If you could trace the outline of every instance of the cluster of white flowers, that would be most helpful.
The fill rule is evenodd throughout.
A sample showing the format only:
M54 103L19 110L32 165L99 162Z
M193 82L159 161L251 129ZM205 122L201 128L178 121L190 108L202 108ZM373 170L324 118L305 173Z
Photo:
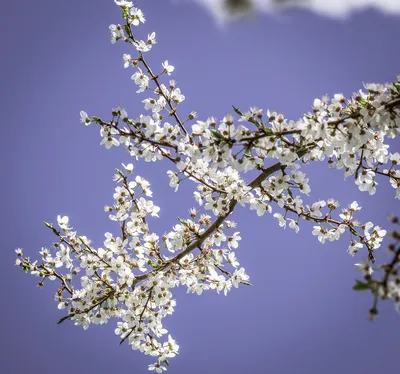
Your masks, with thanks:
M251 107L247 113L233 107L236 117L228 113L220 122L213 117L193 123L197 113L191 111L183 121L178 114L177 106L186 99L175 82L161 83L161 79L172 74L175 68L167 61L163 62L159 74L154 73L143 56L156 43L154 31L144 40L137 39L132 29L145 21L144 14L129 1L114 1L123 11L124 25L110 25L111 42L123 41L133 45L138 55L123 54L124 67L136 69L131 77L138 90L149 95L143 101L144 109L152 113L132 119L123 107L112 108L112 120L104 121L81 110L81 122L87 125L94 123L100 127L101 144L108 148L123 146L132 157L150 162L167 159L174 168L167 171L171 185L176 191L184 180L191 179L196 185L194 198L199 207L188 210L191 218L183 219L161 238L149 230L148 216L157 217L160 209L149 198L152 194L149 183L139 176L129 180L134 164L124 165L113 178L118 184L114 192L114 205L104 207L110 218L121 226L121 237L106 233L103 248L94 248L86 237L78 235L69 225L69 217L58 217L58 229L45 223L59 239L54 245L55 253L46 248L41 250L42 263L32 262L17 249L17 265L42 279L59 280L61 284L56 296L59 309L67 309L67 317L86 329L91 324L103 324L113 317L118 319L116 333L123 341L127 340L132 347L158 359L149 369L161 373L178 352L178 346L171 336L163 343L158 340L167 333L162 324L163 317L173 313L176 303L170 290L184 284L189 292L200 294L210 288L225 294L233 287L248 283L249 276L239 264L235 252L241 238L234 222L227 219L238 203L255 211L259 217L278 209L274 216L281 227L299 231L302 219L314 222L312 233L321 242L337 240L348 230L351 238L348 251L352 257L363 247L367 248L369 262L375 262L374 250L380 247L386 231L370 222L361 225L353 216L361 207L354 201L340 213L335 213L340 204L333 199L302 202L311 192L309 180L298 162L327 161L330 167L343 168L346 177L353 176L359 190L375 194L378 176L387 177L395 190L395 197L400 199L400 153L390 153L385 140L399 135L400 115L400 75L396 82L385 84L369 84L348 99L338 93L330 100L326 97L314 101L312 111L296 121L286 119L282 114ZM258 170L258 177L246 182L245 173ZM77 284L73 279L80 272L84 273ZM56 269L63 267L67 270L64 275ZM400 285L396 286L396 291L400 298Z
M378 267L373 268L368 260L355 264L364 276L364 282L357 280L353 288L354 290L359 291L370 290L374 296L374 300L373 305L370 309L370 319L373 320L379 312L377 307L379 299L383 300L389 298L394 300L396 310L400 313L400 291L399 293L400 283L400 231L397 226L397 231L396 229L389 234L392 237L393 241L387 248L387 253L391 258L390 262L382 264ZM367 234L370 240L376 240L381 241L382 236L386 234L385 230L374 230L372 234ZM400 219L396 216L392 216L390 221L394 224L400 225ZM383 277L380 279L373 278L378 274L383 272ZM366 232L371 228L372 224L367 224L365 228Z
M16 264L22 267L24 271L41 278L39 286L43 286L46 279L62 281L55 297L59 309L67 309L68 315L59 321L69 319L86 329L92 324L105 324L111 318L119 319L115 333L121 337L121 342L127 340L133 349L158 358L149 368L158 371L167 369L162 364L169 364L168 359L177 355L179 347L171 336L163 344L158 340L168 332L163 326L162 321L165 316L173 313L176 303L172 296L171 289L181 284L187 286L188 292L195 292L200 295L204 290L213 289L226 295L232 286L237 287L240 283L247 284L248 277L243 268L238 268L239 263L233 250L237 248L240 240L239 232L227 233L237 225L232 221L226 221L210 235L204 236L212 217L202 214L198 217L196 209L190 209L191 219L183 220L161 238L150 231L147 221L149 216L157 216L160 208L147 198L152 196L149 182L137 175L133 181L127 178L133 171L133 164L123 165L124 171L118 169L113 179L119 184L115 189L113 205L104 207L111 221L120 222L121 236L116 237L107 231L102 248L94 248L87 237L78 235L69 224L69 218L58 216L58 227L45 223L59 239L53 245L54 251L43 247L40 253L43 259L40 264L24 257L21 249L16 249L17 257ZM200 254L195 257L187 248L191 244L199 242ZM174 257L164 255L169 252L180 253ZM79 282L74 282L74 277L82 272ZM65 273L60 272L60 268L65 268ZM222 248L225 242L228 248Z

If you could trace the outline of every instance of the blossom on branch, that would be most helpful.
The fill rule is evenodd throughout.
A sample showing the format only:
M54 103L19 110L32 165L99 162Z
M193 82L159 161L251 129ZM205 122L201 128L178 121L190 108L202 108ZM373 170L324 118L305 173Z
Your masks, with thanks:
M283 114L254 107L244 112L236 107L220 121L212 117L195 121L195 111L181 117L178 107L186 98L174 81L162 82L175 71L166 59L154 72L143 55L156 45L154 32L149 34L146 40L137 39L133 29L145 20L142 12L129 1L114 1L122 9L125 25L110 25L111 42L123 41L131 45L134 55L123 54L124 67L135 70L131 78L138 87L137 93L146 92L147 98L141 100L147 113L132 119L121 105L111 110L111 120L104 120L80 111L81 123L98 125L104 148L121 147L137 161L154 162L164 159L172 167L168 171L169 185L177 191L181 183L194 182L193 196L198 208L190 208L188 218L178 218L172 229L161 236L151 230L151 221L161 210L153 201L150 183L139 175L133 177L134 163L123 164L113 177L116 186L113 195L113 203L103 208L120 231L119 236L106 232L102 247L95 247L88 238L74 231L67 216L57 216L57 225L44 223L57 238L51 249L41 248L41 263L24 256L21 249L16 249L16 264L26 272L40 278L39 287L48 280L60 282L55 298L58 308L67 314L58 323L70 320L86 329L91 325L103 324L116 318L115 334L133 348L157 359L148 369L161 373L178 353L179 347L163 325L164 318L174 312L176 305L173 292L176 287L185 286L188 292L200 295L206 290L227 293L241 285L250 285L248 275L236 256L241 236L230 216L238 205L254 210L259 217L271 212L283 229L287 226L298 234L300 228L309 229L308 220L312 223L312 234L322 243L339 240L345 232L351 237L347 251L351 257L362 250L368 258L358 266L367 282L356 283L356 289L370 289L376 298L371 314L377 314L377 298L392 298L400 306L400 281L393 276L399 261L399 249L390 247L397 257L383 268L385 275L383 281L371 281L376 249L380 248L388 231L370 222L360 223L355 217L361 208L355 200L339 212L339 203L333 198L312 200L310 181L300 165L326 161L328 167L344 169L344 175L353 179L359 190L374 194L381 183L389 183L395 191L395 198L400 199L400 153L391 153L387 139L398 137L400 132L400 76L392 83L367 85L347 99L341 94L314 100L311 112L305 113L299 120L288 120ZM251 180L245 174L250 171L256 176Z

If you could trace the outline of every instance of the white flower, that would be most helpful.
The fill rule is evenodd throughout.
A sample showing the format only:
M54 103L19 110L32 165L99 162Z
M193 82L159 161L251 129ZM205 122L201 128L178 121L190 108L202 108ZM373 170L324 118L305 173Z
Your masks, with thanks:
M148 34L147 44L150 45L156 44L156 38L155 40L156 35L155 32L150 33L152 34Z
M130 9L131 23L132 25L137 26L141 23L140 22L144 23L145 22L145 18L143 12L139 9L134 7Z
M15 251L15 253L16 253L18 257L22 257L23 255L23 253L21 248L17 248Z
M112 24L109 27L110 32L111 30L111 36L110 40L112 44L114 44L119 40L125 38L124 32L121 26L122 25L116 25Z
M66 229L68 227L69 219L69 217L67 216L60 217L62 216L58 215L57 217L58 225L61 227L59 228Z
M355 266L357 266L364 276L368 275L372 275L373 271L374 272L368 261L369 260L365 260L361 263L356 263Z
M358 186L360 191L368 191L370 195L374 195L376 191L376 185L379 184L375 181L374 180L369 182L370 183L365 182L361 182L359 178L358 180L357 178L356 183Z
M326 202L322 200L320 201L318 201L312 204L311 209L307 204L307 207L310 211L311 212L313 217L322 217L322 212L321 214L320 209L326 205Z
M400 165L400 153L396 152L398 153L391 154L389 159L393 162L391 163L395 165Z
M156 371L158 373L162 373L163 370L167 370L166 367L163 366L159 363L154 363L156 364L152 364L148 366L148 370L152 371Z
M358 201L353 201L349 206L350 211L354 212L355 211L361 210L362 207L359 206L357 202Z
M325 243L325 241L328 237L328 230L321 226L314 226L313 229L312 233L314 236L318 236L318 240L323 244Z
M279 226L285 228L286 226L286 218L280 213L275 213L273 216L278 220Z
M135 46L137 51L142 52L147 52L151 50L151 45L147 44L144 40L137 40L133 43Z
M197 120L196 124L192 125L192 133L197 135L201 135L207 129L209 125L208 122L198 121Z
M358 176L358 182L361 183L372 183L374 179L376 173L369 169L364 169Z
M167 59L164 63L162 63L163 68L165 73L167 73L168 75L172 75L171 74L174 70L175 69L174 66L170 65L169 64Z
M243 281L247 281L249 278L249 276L245 273L245 269L243 268L238 269L240 270L236 269L234 272L231 279L232 285L236 288L238 288L239 283Z
M175 102L173 103L177 104L185 100L185 97L182 93L181 95L181 90L179 88L175 88L172 92L171 95L171 99Z
M130 163L126 165L122 163L122 165L125 169L128 174L131 174L133 172L134 166L132 163Z
M131 62L131 55L129 54L123 54L124 66L124 68L128 68Z
M115 3L122 8L126 7L130 8L133 7L133 3L131 1L121 0L114 0Z
M289 219L290 223L289 221L289 227L295 231L297 234L299 231L299 229L298 222L292 219Z
M239 232L235 232L233 235L233 236L228 237L228 247L231 248L237 248L239 244L238 243L241 239L240 235L239 237Z
M213 237L215 245L220 246L222 241L226 241L227 239L227 238L223 232L215 232Z
M116 107L118 108L113 108L112 110L113 114L116 113L116 115L121 117L122 119L127 118L127 113L125 109L126 108L124 108L120 106Z
M234 252L230 252L228 255L228 263L232 265L232 266L236 268L238 265L239 267L239 262L237 260L236 256Z
M102 145L104 144L106 149L110 149L113 146L120 146L120 142L112 135L116 135L118 132L116 129L108 127L103 126L100 130L100 133L103 138L100 144Z
M353 240L349 246L347 250L347 251L352 257L358 252L359 248L362 248L363 246L364 245L358 242L354 242Z
M139 70L131 76L131 78L139 87L139 91L138 89L137 93L143 92L148 86L149 81L149 77L145 74L144 74L140 68L136 68Z
M276 181L275 179L276 185L276 193L278 194L283 191L287 189L289 186L288 182L291 180L290 176L286 174L284 175L281 171L280 173L276 175Z
M80 111L80 116L81 120L80 118L81 123L84 123L87 127L91 122L91 121L86 112L84 111Z

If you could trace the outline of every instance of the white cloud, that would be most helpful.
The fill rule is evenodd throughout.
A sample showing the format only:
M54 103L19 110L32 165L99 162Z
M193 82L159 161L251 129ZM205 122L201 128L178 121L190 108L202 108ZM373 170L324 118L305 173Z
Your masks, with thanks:
M299 8L308 9L316 13L335 18L344 18L350 15L354 12L372 8L377 9L385 13L400 16L400 0L195 0L210 10L216 18L220 21L245 14L252 11L257 11L272 12L289 8Z

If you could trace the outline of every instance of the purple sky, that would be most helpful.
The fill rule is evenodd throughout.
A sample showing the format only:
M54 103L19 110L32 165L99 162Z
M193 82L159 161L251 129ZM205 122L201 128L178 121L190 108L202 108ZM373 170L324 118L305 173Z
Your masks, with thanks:
M93 126L88 128L79 123L79 110L109 120L113 106L124 105L132 118L143 112L141 101L147 96L139 96L129 76L134 72L123 69L122 53L134 53L123 43L110 45L108 24L121 22L120 11L111 0L84 1L22 0L5 4L0 15L2 40L1 74L3 130L0 162L3 178L1 215L4 259L0 263L4 296L0 313L3 347L1 351L0 372L10 374L27 372L40 373L145 373L152 359L119 344L113 320L104 326L92 326L86 331L68 322L56 325L63 313L57 310L53 297L56 290L55 282L39 290L35 285L38 280L13 266L16 247L22 247L26 255L36 259L42 246L50 247L53 237L42 221L56 222L57 214L68 215L72 226L102 247L105 231L115 232L117 227L103 211L103 206L112 203L114 169L131 160L122 149L107 150L101 146L98 129ZM201 296L185 294L185 288L176 289L177 310L164 324L180 345L180 355L171 361L170 373L242 373L246 371L279 374L364 374L395 372L399 364L400 319L391 302L380 303L380 317L373 323L368 321L368 310L372 304L372 296L351 290L359 271L353 265L364 256L353 259L346 253L347 240L322 245L311 234L311 225L304 225L298 234L280 229L272 216L257 217L254 213L240 208L235 215L243 239L237 253L254 286L231 290L227 297L209 291ZM349 95L362 87L362 82L393 81L400 72L400 52L395 42L400 34L400 19L371 11L360 13L345 22L319 17L305 11L291 11L276 17L264 15L234 23L220 30L206 11L192 3L184 2L177 7L170 1L142 1L136 3L145 13L148 22L140 28L143 35L155 30L159 41L147 58L157 68L166 58L176 69L174 76L187 99L180 107L183 114L196 109L201 120L213 115L220 119L235 105L245 110L251 105L282 112L293 120L310 109L314 98L339 92ZM326 164L307 166L313 192L313 201L335 197L344 206L356 199L363 208L357 218L387 226L387 212L400 213L400 205L387 181L382 180L374 197L359 192L352 181L343 182L343 171L328 170ZM152 184L155 203L161 207L160 218L152 220L152 229L161 235L194 205L191 195L193 185L188 181L176 195L168 186L167 164L136 164L135 172L149 179Z

